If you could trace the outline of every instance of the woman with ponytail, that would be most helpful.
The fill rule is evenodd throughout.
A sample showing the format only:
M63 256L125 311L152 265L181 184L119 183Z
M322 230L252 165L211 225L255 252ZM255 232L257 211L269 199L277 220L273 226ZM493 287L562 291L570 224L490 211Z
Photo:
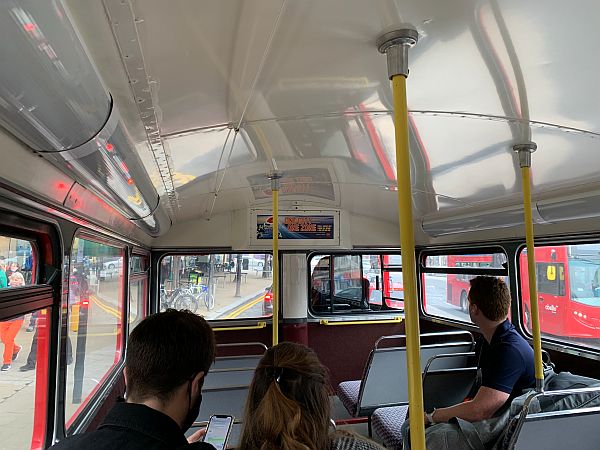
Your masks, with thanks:
M240 444L240 450L269 450L273 449L294 450L341 450L352 449L369 450L382 449L378 445L357 435L339 432L329 433L330 418L329 385L327 371L312 350L300 344L284 342L268 350L259 363L251 385L246 406L245 421Z

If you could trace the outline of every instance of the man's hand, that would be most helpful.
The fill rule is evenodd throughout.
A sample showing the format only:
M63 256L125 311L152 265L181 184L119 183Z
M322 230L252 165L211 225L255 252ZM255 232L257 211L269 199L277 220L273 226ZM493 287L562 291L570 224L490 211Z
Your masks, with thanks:
M206 428L200 428L199 430L195 432L187 438L188 443L192 443L197 442L202 440L206 433Z

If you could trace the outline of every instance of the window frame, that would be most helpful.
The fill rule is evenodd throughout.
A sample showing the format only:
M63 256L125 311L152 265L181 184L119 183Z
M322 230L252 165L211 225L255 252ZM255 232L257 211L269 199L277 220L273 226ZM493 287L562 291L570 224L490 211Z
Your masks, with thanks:
M129 267L129 275L127 287L127 297L126 301L127 305L126 320L126 326L125 353L126 355L128 339L131 332L129 328L130 324L129 320L131 303L131 288L132 284L142 281L143 296L144 298L142 315L141 320L148 316L150 309L149 295L150 289L150 274L151 254L141 249L135 248L131 251L128 267ZM138 257L145 258L145 268L141 271L135 271L133 265L133 260Z
M453 326L457 325L473 330L478 330L477 326L472 323L448 317L444 317L428 313L425 309L423 300L425 292L425 288L423 279L426 274L460 275L471 275L478 276L482 275L507 277L509 281L507 284L511 293L511 312L514 307L514 299L513 288L511 284L511 253L508 248L498 245L484 245L482 246L460 247L448 247L437 249L429 249L425 248L420 251L418 255L418 262L417 280L419 296L419 306L421 315L426 319L439 323L445 323ZM507 263L505 268L459 267L427 267L426 262L428 256L463 256L493 254L500 253L505 255ZM514 320L512 316L510 321Z
M75 411L71 417L67 417L67 373L66 366L61 359L60 376L60 391L62 407L59 414L62 427L65 437L81 432L88 425L99 406L98 400L104 397L121 375L124 367L127 336L128 301L129 295L129 246L128 242L104 235L89 229L80 227L73 232L69 247L65 249L66 260L64 265L63 282L64 289L61 304L61 343L60 350L63 355L63 341L69 338L68 328L70 319L69 296L69 276L71 272L73 262L72 255L75 239L83 239L99 244L120 248L123 252L123 280L121 296L123 300L122 309L123 313L119 324L121 331L121 339L116 344L121 349L119 361L112 366L103 376L100 383L82 401L82 405Z
M584 343L580 340L576 341L572 340L565 336L553 336L545 333L541 335L541 341L543 346L563 353L572 354L596 360L600 360L600 345L593 347ZM521 266L520 259L522 254L526 249L526 243L520 243L514 249L515 267L516 299L519 328L524 335L530 340L532 340L532 332L528 330L524 323L524 295L523 286L521 280ZM557 238L542 238L535 241L534 249L540 247L581 245L592 244L600 244L600 236L596 235L567 237L561 239ZM565 267L566 276L568 277L567 267ZM536 260L536 272L538 262ZM560 275L557 269L557 277ZM538 296L540 292L538 287Z
M35 439L44 449L53 443L55 416L55 403L59 401L60 396L56 390L56 380L53 376L58 370L56 363L60 348L52 343L58 342L58 332L60 293L60 276L62 236L58 221L30 214L27 210L13 209L7 210L0 207L2 218L0 225L0 235L29 241L36 256L33 262L36 266L35 273L36 283L21 287L16 290L6 289L0 290L0 320L28 314L45 309L48 311L47 321L48 327L47 335L48 339L46 378L39 381L43 383L43 396L33 407L34 423L31 439ZM35 414L39 412L44 417L43 425L36 424ZM43 410L37 411L36 404L44 404ZM36 385L36 395L40 386Z
M332 284L335 282L334 277L334 265L330 263L335 257L344 256L352 256L356 255L361 256L361 262L363 256L378 256L380 260L381 281L383 290L383 284L384 272L393 273L402 273L402 266L396 266L392 265L384 266L383 261L383 256L402 256L399 248L390 249L359 248L349 250L319 250L311 252L307 254L307 314L309 319L326 319L363 316L363 317L374 316L381 316L382 319L390 316L397 317L404 317L405 312L404 309L388 307L387 300L396 301L403 301L403 299L391 297L384 297L382 292L382 308L379 310L362 310L322 311L315 311L311 302L312 290L312 277L311 262L313 258L321 256L326 257L330 257L329 272L329 288L330 292L334 292ZM361 278L365 278L363 264L361 263L360 268Z
M260 249L250 249L234 250L230 248L225 248L214 247L210 248L165 249L151 252L151 268L154 272L154 276L151 276L151 284L150 288L151 296L149 300L149 314L160 312L160 281L161 271L160 267L164 258L172 256L194 256L205 255L242 254L269 255L273 256L272 250ZM213 327L224 328L247 325L254 325L258 322L272 323L272 316L266 316L264 317L243 318L221 319L209 319L204 317L207 322ZM282 270L281 263L282 253L280 250L279 255L279 277L280 283L279 288L281 293L281 282ZM281 316L281 307L280 309L280 318Z

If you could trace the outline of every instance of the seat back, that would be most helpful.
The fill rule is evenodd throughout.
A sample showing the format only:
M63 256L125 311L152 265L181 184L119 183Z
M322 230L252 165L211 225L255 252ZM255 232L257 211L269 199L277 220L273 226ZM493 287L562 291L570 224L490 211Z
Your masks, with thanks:
M243 421L245 404L248 396L249 390L248 386L234 388L203 390L202 395L202 401L199 414L195 422L207 422L213 414L233 415L237 421Z
M369 414L378 407L389 406L406 403L408 400L407 387L408 383L406 367L406 348L391 348L375 350L371 352L366 370L361 383L357 411L357 415Z
M256 368L259 362L267 348L264 344L255 342L247 342L245 343L217 344L217 352L245 353L241 355L217 357L206 376L202 389L203 398L199 415L196 421L207 421L212 414L227 414L232 415L238 420L243 420L243 412L250 385Z
M477 373L477 368L472 367L466 368L447 369L429 372L423 381L423 394L425 411L431 411L435 408L441 408L451 406L456 404L462 402L469 393L474 383Z
M249 356L235 356L217 357L212 365L210 370L211 372L217 370L217 371L225 369L233 369L237 370L241 369L254 370L257 366L259 362L263 355L251 355Z
M505 449L561 449L569 446L584 450L596 449L600 440L600 387L597 380L579 376L566 372L556 374L551 374L544 382L544 388L550 390L537 392L531 391L523 402L517 402L517 397L511 406L511 410L520 408L520 414L514 419L513 432ZM586 387L569 387L565 389L553 389L551 388L561 386L579 386L584 385Z
M234 368L229 369L219 369L211 371L206 375L203 387L203 391L210 390L232 388L244 386L249 386L253 378L255 369L241 368L238 369Z
M370 354L366 369L361 384L357 412L357 416L371 414L374 409L381 407L399 405L408 403L408 387L406 353L406 347L376 348ZM472 350L473 342L453 342L449 343L421 346L421 365L423 368L431 357L441 353L466 353ZM468 356L462 356L452 360L440 361L440 369L448 368L465 367L468 360Z
M575 448L579 450L597 450L600 445L600 407L575 410L533 414L526 417L519 432L514 446L514 450L563 450L567 448Z

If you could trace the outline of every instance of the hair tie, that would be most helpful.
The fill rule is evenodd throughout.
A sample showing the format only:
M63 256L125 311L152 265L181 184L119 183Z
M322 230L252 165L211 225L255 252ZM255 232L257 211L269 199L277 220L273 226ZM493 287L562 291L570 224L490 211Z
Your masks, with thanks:
M280 384L282 373L283 375L283 368L279 367L274 367L273 370L273 377L274 381L278 384Z

